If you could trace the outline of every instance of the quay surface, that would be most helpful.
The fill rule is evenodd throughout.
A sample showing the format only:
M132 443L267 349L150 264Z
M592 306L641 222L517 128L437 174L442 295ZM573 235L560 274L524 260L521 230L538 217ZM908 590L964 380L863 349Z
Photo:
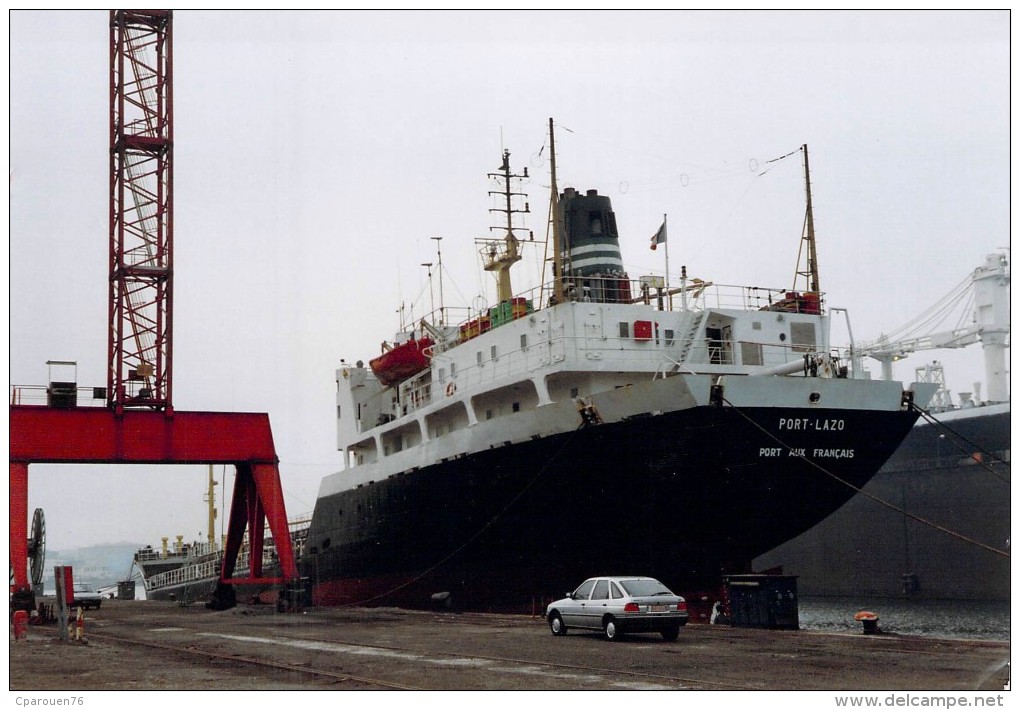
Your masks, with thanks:
M199 691L412 689L417 690L692 690L1001 691L1008 686L1009 643L953 640L890 634L871 635L769 630L688 624L674 643L641 633L609 643L596 635L572 631L565 637L553 637L543 619L526 616L410 611L387 608L311 608L303 612L281 614L267 606L241 606L217 613L198 605L181 607L169 602L105 600L101 609L86 612L85 643L60 640L56 625L30 626L26 640L10 640L10 691L85 690L186 690Z

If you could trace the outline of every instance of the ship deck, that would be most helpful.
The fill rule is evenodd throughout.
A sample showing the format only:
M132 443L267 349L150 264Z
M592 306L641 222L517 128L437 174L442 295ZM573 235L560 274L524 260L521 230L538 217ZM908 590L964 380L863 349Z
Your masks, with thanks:
M27 639L10 642L10 690L282 690L405 689L428 690L553 690L648 689L747 691L802 690L851 691L905 691L972 691L992 700L1008 686L1009 643L988 641L959 641L902 635L756 629L689 623L674 643L653 635L632 635L615 642L572 630L566 637L554 637L540 616L411 611L388 608L311 608L302 613L276 613L271 606L241 606L223 613L162 602L111 600L85 617L85 644L60 640L56 626L30 626Z

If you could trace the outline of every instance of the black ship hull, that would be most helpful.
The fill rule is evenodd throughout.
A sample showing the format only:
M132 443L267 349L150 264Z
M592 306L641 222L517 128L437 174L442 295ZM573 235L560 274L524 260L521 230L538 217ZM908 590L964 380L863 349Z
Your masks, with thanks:
M530 610L594 574L628 573L652 575L680 591L718 589L723 573L748 572L754 557L807 530L849 500L884 464L917 419L914 412L698 406L664 414L632 418L464 455L318 499L301 568L312 585L312 602L318 605L360 604L425 607L440 601L475 610Z
M857 496L814 528L754 560L757 569L781 567L785 573L797 575L801 594L844 595L941 599L1006 600L1010 598L1010 560L1008 556L1010 532L1010 470L1010 423L1009 405L992 405L938 416L952 432L920 421L887 463L864 490L872 497ZM875 502L876 497L908 512L913 518Z

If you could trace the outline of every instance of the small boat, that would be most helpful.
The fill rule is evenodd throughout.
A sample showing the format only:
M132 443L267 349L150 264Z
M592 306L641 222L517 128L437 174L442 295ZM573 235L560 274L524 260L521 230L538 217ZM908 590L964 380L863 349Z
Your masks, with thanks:
M421 372L429 366L429 359L430 349L434 344L433 340L427 336L412 337L396 345L383 344L383 354L369 361L370 367L378 380L388 386L395 385Z

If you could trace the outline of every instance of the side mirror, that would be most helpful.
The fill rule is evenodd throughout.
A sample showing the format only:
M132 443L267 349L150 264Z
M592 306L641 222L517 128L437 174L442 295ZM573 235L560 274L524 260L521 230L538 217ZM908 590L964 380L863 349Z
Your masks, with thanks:
M574 593L572 590L571 592L567 592L565 596L570 599L574 599Z

